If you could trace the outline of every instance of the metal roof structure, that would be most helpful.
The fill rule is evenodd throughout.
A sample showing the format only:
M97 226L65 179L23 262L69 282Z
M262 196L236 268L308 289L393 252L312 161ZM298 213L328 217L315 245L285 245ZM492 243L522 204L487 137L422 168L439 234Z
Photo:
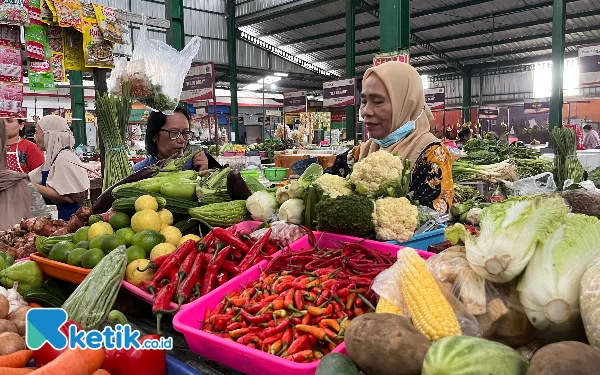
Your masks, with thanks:
M438 75L459 73L463 69L480 70L493 70L551 60L552 0L416 0L410 2L410 21L411 35L410 62L421 74ZM236 0L236 24L239 39L267 50L302 67L306 71L281 83L311 89L318 89L322 81L345 75L345 14L346 0ZM600 43L600 0L567 0L566 39L566 57L576 57L578 46ZM379 0L356 0L356 72L358 76L372 65L373 55L379 51ZM247 79L256 81L257 72L250 68Z

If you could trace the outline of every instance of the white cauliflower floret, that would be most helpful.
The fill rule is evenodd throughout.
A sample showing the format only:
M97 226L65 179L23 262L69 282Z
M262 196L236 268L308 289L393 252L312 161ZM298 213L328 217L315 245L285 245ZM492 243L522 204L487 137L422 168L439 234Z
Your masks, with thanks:
M348 185L347 180L342 177L337 175L327 174L323 174L314 181L314 185L315 184L322 188L324 192L330 196L331 198L335 198L339 196L352 195L353 193L352 189Z
M412 205L408 199L404 198L391 198L386 198L375 200L375 210L373 213L373 222L378 240L387 241L394 240L400 242L404 242L412 238L418 226L418 210L416 206Z
M352 172L350 176L350 181L355 185L358 192L365 195L372 195L377 193L382 184L399 178L404 168L402 159L385 150L381 150L368 155L368 156L362 160L354 164Z

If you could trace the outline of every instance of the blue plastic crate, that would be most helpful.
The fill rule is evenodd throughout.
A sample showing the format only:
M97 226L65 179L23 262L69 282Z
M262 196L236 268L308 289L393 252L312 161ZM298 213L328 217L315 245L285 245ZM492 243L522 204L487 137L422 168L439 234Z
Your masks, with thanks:
M411 239L405 242L401 243L394 241L385 241L389 243L426 251L429 246L430 245L442 242L444 241L444 230L447 225L439 224L438 229L416 235Z

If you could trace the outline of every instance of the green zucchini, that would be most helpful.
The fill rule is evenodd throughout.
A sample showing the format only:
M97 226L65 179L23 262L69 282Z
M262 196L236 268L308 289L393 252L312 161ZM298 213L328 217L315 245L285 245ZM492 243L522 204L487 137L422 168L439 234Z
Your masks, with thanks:
M210 226L227 227L250 219L250 214L247 209L245 200L237 200L233 201L206 205L199 207L190 209L189 214L193 217Z
M116 199L125 198L138 197L142 195L150 195L156 198L163 198L166 200L166 204L165 208L174 214L182 214L187 215L190 208L198 207L198 202L180 198L170 197L165 196L159 193L152 192L138 189L130 188L124 188L113 194Z
M33 302L38 304L43 307L55 308L59 308L65 303L65 298L57 293L55 293L43 287L37 287L29 290L23 297L28 303Z
M125 246L121 246L106 255L92 270L79 286L69 297L61 307L67 312L69 318L79 323L82 328L87 331L97 329L105 323L109 313L113 306L125 275L127 260L126 250Z

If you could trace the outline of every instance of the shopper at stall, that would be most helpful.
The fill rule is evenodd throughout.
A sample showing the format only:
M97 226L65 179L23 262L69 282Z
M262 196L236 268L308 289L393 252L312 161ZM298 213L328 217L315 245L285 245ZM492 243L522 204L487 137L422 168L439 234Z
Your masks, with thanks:
M462 130L458 133L458 141L456 144L459 149L463 149L464 144L471 138L471 128L467 128Z
M5 119L8 146L9 148L8 153L7 166L10 170L27 174L35 170L43 165L45 160L43 152L38 148L36 144L26 139L22 138L22 134L25 123L25 120L21 119Z
M585 149L594 149L600 146L600 137L596 131L592 129L591 125L588 124L583 127L583 145Z
M73 149L75 141L71 131L65 119L56 115L50 115L42 118L36 126L36 141L39 147L46 152L46 160L42 170L42 183L34 185L46 200L48 204L57 204L59 219L69 220L72 214L76 212L80 205L81 200L87 198L90 187L90 183L86 169Z
M134 171L136 171L174 156L178 156L183 154L188 145L193 133L190 129L190 112L182 106L178 106L172 115L166 115L161 112L152 112L148 119L145 140L145 145L148 156L147 158L134 165ZM186 170L208 170L208 159L204 152L198 152L195 156L186 162L184 168Z
M408 64L397 62L390 62L368 69L364 75L360 110L370 138L360 148L360 160L369 154L382 149L398 154L402 158L410 160L412 167L412 176L411 189L414 199L444 214L452 203L454 193L452 177L452 159L446 147L430 131L429 121L434 118L425 101L421 77L415 69Z

